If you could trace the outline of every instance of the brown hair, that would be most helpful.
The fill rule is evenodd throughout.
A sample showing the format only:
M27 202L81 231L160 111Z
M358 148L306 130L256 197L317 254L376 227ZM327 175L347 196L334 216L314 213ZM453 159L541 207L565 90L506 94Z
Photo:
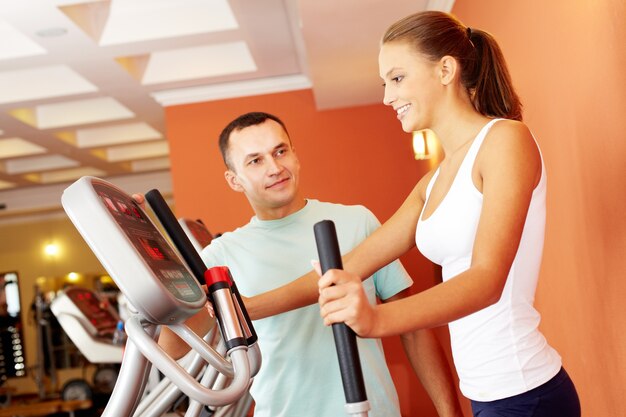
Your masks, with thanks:
M477 111L486 116L522 120L522 105L512 83L502 52L493 36L487 32L467 27L452 15L437 11L425 11L408 16L391 25L383 36L382 44L398 41L406 41L423 54L436 61L447 55L453 57L461 64L461 83L469 92L473 104Z
M221 132L219 138L219 146L222 157L227 168L232 170L233 168L228 157L228 152L230 135L234 131L239 131L247 127L258 125L263 123L269 119L279 123L287 134L288 137L289 134L285 125L278 117L268 113L262 112L249 112L239 116L228 124Z

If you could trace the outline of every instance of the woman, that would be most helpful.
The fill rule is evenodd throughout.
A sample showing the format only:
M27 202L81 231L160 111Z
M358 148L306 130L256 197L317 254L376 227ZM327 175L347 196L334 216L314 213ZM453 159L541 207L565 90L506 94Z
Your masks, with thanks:
M330 270L319 280L321 313L326 324L344 322L362 337L381 337L449 323L453 356L463 394L470 399L475 416L580 416L580 406L574 386L561 364L561 358L537 329L540 317L533 305L544 239L546 177L541 155L533 136L522 122L521 105L513 87L501 52L494 38L484 31L468 28L448 14L430 11L409 16L392 25L384 35L379 57L380 74L385 84L384 104L393 107L406 133L428 128L435 132L445 152L445 157L437 169L422 178L397 212L367 240L348 255L345 270L357 271L359 276L343 271ZM430 260L442 266L444 282L428 290L400 301L374 306L366 301L359 278L405 253L415 245Z

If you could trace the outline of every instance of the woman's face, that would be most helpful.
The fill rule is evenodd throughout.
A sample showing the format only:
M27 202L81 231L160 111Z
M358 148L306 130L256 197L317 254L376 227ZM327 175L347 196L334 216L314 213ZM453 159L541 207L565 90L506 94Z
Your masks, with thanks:
M385 89L383 103L394 108L403 129L406 133L428 128L432 125L433 109L437 102L439 81L437 65L415 50L407 41L396 41L383 44L379 54L379 65L380 75L383 80Z

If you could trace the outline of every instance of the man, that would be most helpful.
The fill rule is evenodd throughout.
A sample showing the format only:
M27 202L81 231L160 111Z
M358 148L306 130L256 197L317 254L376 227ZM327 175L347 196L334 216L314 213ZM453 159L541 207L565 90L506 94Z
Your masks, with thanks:
M304 199L298 190L300 165L284 124L277 117L264 113L247 113L232 121L220 135L220 149L227 168L225 178L231 189L245 194L256 215L248 224L215 240L203 250L202 257L208 266L225 265L229 267L240 291L252 303L255 296L282 286L311 270L310 260L318 258L312 226L320 220L329 219L335 221L340 249L346 253L378 227L379 223L370 211L361 206L346 206ZM263 360L263 364L250 390L255 402L255 416L264 417L334 417L344 415L345 401L331 327L323 326L317 305L311 305L254 321ZM418 334L404 336L403 342L417 372L442 416L461 416L446 360L438 343L430 331L423 331ZM398 400L385 360L380 340L359 339L358 344L368 399L371 406L370 416L400 416ZM376 303L376 297L388 301L404 296L405 290L413 283L397 260L363 282L371 303ZM180 354L186 349L168 332L163 332L160 342L168 351ZM206 332L206 322L197 316L193 320L202 330Z

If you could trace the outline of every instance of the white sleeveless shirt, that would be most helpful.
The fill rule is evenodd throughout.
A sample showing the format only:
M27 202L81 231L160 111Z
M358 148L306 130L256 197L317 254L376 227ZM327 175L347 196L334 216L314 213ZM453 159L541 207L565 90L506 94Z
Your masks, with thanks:
M538 328L540 316L533 306L543 247L545 223L546 174L542 159L542 172L540 180L533 192L519 247L513 262L500 300L495 304L453 322L449 323L453 358L460 380L460 390L467 398L478 401L491 401L508 397L528 391L546 382L559 372L561 365L561 359L557 352L549 346ZM469 269L472 259L472 251L482 207L483 197L472 182L472 170L476 156L490 128L498 119L494 119L484 126L475 138L463 160L449 191L436 209L427 219L422 220L423 208L416 229L416 244L421 253L433 262L442 266L443 281L448 280ZM426 203L439 173L438 169L427 186Z

